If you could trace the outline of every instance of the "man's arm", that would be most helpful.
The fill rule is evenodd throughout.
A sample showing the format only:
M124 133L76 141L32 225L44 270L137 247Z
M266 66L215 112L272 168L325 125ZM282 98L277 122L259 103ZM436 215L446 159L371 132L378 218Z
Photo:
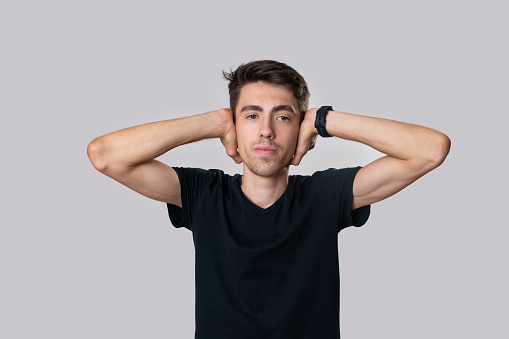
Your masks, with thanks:
M356 175L353 186L353 197L352 209L354 209L380 201L398 192L425 174L437 167L445 160L450 148L450 140L445 134L426 127L385 119L356 115L343 112L329 111L326 118L326 129L330 135L363 143L387 155L372 162L361 169ZM314 124L317 108L306 111L306 116L301 126L296 154L292 162L293 165L298 165L318 134Z
M237 149L236 133L230 108L179 119L155 122L120 130L94 139L88 146L87 153L92 164L97 170L139 193L152 199L176 205L181 207L180 184L176 172L169 166L154 159L172 149L181 145L209 138L220 138L226 149L227 154L237 163L241 162Z

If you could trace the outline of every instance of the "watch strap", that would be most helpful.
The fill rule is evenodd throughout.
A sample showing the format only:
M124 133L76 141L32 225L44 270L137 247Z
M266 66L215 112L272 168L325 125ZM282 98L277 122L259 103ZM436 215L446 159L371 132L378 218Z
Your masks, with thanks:
M317 130L319 135L323 137L331 137L331 136L327 131L325 126L326 120L326 116L328 112L328 111L333 110L332 106L321 106L316 113L315 124L316 125L314 125Z

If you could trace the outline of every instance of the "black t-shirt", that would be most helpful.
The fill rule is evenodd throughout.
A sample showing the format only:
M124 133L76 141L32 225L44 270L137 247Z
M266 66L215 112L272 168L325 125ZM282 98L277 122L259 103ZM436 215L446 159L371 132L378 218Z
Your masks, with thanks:
M370 205L351 211L353 180L360 167L319 171L310 176L290 176L288 186L282 196L270 207L263 209L251 202L241 191L241 175L230 176L219 170L209 170L186 168L174 168L180 179L182 208L167 203L170 220L175 227L185 227L192 231L195 250L195 274L196 302L195 307L196 339L261 339L317 339L339 339L339 289L338 232L349 225L361 226L367 221L370 211Z

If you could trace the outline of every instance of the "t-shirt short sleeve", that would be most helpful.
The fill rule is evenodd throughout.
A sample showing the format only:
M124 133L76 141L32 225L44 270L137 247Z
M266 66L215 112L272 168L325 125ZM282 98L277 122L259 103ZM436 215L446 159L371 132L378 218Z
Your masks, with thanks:
M217 174L215 171L208 171L203 169L193 168L173 167L177 174L180 182L182 208L178 206L166 203L170 220L174 227L179 228L183 227L192 231L193 213L194 207L201 194L211 182Z
M356 174L362 167L350 167L352 168L330 169L315 173L320 184L321 188L331 204L331 208L338 208L339 214L338 219L338 232L342 229L351 226L359 227L365 224L369 217L370 213L370 205L364 206L356 209L352 211L351 209L353 198L353 184Z

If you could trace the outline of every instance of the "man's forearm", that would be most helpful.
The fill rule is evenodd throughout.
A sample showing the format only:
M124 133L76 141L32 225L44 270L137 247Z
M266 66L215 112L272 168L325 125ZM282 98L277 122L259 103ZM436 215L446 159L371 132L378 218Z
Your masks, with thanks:
M436 162L441 162L447 154L450 142L447 136L440 132L426 127L385 119L358 115L342 112L330 111L326 118L326 127L329 134L345 139L361 142L387 155L403 160L420 160Z
M449 151L450 141L446 135L435 130L421 126L384 119L362 116L343 112L329 111L326 117L325 127L329 135L363 143L387 155L368 164L361 169L356 176L353 186L353 194L352 209L372 204L387 198L398 192L428 172L439 166L445 159ZM305 154L313 145L318 132L314 125L317 109L313 108L307 111L301 127L295 156L292 161L292 165L298 165Z
M100 171L104 171L111 167L130 167L146 162L157 157L178 146L204 139L219 137L225 132L227 121L223 118L227 112L220 110L179 119L155 122L120 130L94 139L89 145L87 150L92 164Z

